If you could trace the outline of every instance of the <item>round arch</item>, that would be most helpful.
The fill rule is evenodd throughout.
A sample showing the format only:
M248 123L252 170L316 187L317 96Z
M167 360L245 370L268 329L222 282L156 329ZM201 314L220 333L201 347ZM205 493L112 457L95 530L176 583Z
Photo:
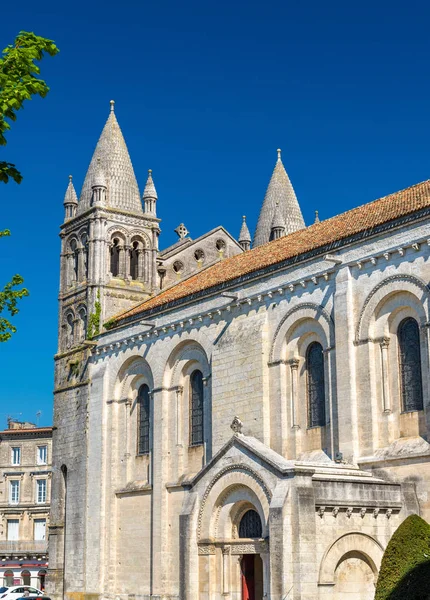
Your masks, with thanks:
M198 539L202 540L211 539L225 539L237 537L237 529L241 518L246 511L252 508L259 514L261 520L263 538L268 535L269 510L271 495L268 487L260 476L250 468L244 465L236 465L230 468L223 469L212 481L208 486L200 507L198 522Z
M361 532L349 532L336 539L327 549L321 562L318 581L319 585L330 584L335 584L335 572L337 567L344 556L353 552L363 555L367 559L376 577L379 570L384 551L382 546L376 539L369 535Z
M144 380L148 385L151 391L154 386L152 371L147 361L142 356L134 355L125 360L119 368L117 373L114 388L114 396L115 400L120 400L128 396L133 386L133 381L138 380Z
M311 302L307 303L301 303L289 310L283 317L276 330L272 344L269 362L273 362L287 359L287 343L288 333L302 322L309 320L314 322L316 331L323 342L322 344L324 349L334 346L334 324L332 319L328 312L320 305Z
M207 355L203 347L197 342L193 340L184 340L175 347L167 360L163 378L163 385L170 387L177 385L181 385L184 375L189 374L196 368L199 368L202 372L204 378L210 376L210 367Z
M383 280L371 290L363 304L357 324L355 335L357 342L366 340L370 337L370 333L375 314L382 303L388 301L390 297L403 292L409 293L415 300L415 304L422 306L422 313L425 320L429 321L429 310L430 288L420 279L412 275L404 274L398 274L388 277Z

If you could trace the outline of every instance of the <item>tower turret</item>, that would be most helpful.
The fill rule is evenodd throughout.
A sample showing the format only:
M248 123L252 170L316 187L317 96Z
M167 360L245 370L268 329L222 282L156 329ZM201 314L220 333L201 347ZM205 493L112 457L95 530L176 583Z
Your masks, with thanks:
M97 163L92 185L92 205L102 207L106 206L106 196L107 188L106 179L102 170L100 158L97 158Z
M158 198L155 186L153 181L152 174L152 169L148 169L148 176L147 180L143 194L144 210L145 214L148 214L154 217L156 216L156 203Z
M72 180L72 175L69 175L69 183L66 192L64 200L65 214L65 221L67 221L75 216L78 204L78 200L77 196Z
M246 251L250 250L251 244L251 236L248 227L246 223L246 216L241 217L243 220L238 240L240 244L244 251Z
M268 242L271 238L271 229L277 201L284 221L285 231L285 235L300 229L304 228L305 224L293 187L282 162L281 157L281 150L277 149L278 157L268 186L258 220L253 242L254 247Z
M279 238L285 236L285 222L282 215L278 201L276 203L275 210L272 222L270 238L271 241Z

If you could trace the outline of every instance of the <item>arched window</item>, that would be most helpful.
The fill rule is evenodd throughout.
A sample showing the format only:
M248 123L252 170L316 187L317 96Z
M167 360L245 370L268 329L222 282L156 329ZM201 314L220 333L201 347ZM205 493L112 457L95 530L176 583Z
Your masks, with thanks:
M82 271L84 279L88 279L88 238L86 233L84 233L81 237L81 241L83 250L82 257L83 264L82 267Z
M75 329L75 323L74 316L72 313L68 313L66 317L67 325L67 330L66 341L67 347L71 347L74 343Z
M23 570L21 573L22 581L24 585L29 586L30 586L31 582L31 575L29 571L27 570Z
M195 370L190 377L190 446L194 446L203 444L204 438L204 418L203 395L203 376L201 371Z
M148 385L145 384L139 387L138 396L138 455L149 453L150 447L150 397Z
M119 273L119 253L120 249L119 244L119 240L120 239L116 238L113 240L113 244L110 250L110 269L112 276L116 277Z
M246 512L243 516L240 522L239 527L239 538L262 538L262 525L260 517L257 511L251 509Z
M78 275L79 255L77 241L73 238L70 243L70 247L72 254L72 279L75 283L78 279Z
M406 318L399 324L398 331L399 360L402 403L402 411L415 411L423 409L423 399L420 346L420 341L419 326L415 319L411 318Z
M9 587L13 586L14 575L13 571L9 570L6 570L4 574L4 586Z
M46 584L46 579L47 571L43 569L38 571L38 585L40 590L43 591L45 590Z
M78 311L80 321L79 322L79 330L80 328L79 335L80 341L84 340L86 335L87 319L86 307L80 307Z
M308 427L325 426L325 393L324 370L324 363L323 350L321 344L317 342L313 342L308 346L306 354L307 389L308 411Z
M134 241L132 245L132 247L130 251L130 275L132 280L137 280L138 278L138 242Z

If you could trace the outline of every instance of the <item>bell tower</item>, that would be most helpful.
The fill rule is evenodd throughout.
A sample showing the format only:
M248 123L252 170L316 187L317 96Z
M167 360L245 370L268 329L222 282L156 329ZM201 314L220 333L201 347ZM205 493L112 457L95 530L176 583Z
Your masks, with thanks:
M59 352L68 351L101 333L103 324L113 315L127 309L157 292L159 288L157 268L158 238L160 233L159 220L156 215L156 205L158 198L150 170L142 200L126 144L115 114L112 100L109 115L97 144L86 175L79 201L70 176L64 202L65 218L60 235L63 244L61 249Z

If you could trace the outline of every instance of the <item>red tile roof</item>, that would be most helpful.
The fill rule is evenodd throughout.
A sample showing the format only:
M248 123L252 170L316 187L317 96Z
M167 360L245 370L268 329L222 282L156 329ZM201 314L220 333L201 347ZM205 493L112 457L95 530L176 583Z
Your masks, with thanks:
M147 311L211 288L245 275L328 245L362 232L370 232L373 228L430 206L430 179L423 182L315 224L251 250L222 261L162 292L112 319L114 324L118 324L131 317L137 316Z
M25 428L13 428L0 431L0 435L11 435L27 433L31 434L32 433L52 433L53 429L53 427L39 427L41 428L33 427L29 427Z

